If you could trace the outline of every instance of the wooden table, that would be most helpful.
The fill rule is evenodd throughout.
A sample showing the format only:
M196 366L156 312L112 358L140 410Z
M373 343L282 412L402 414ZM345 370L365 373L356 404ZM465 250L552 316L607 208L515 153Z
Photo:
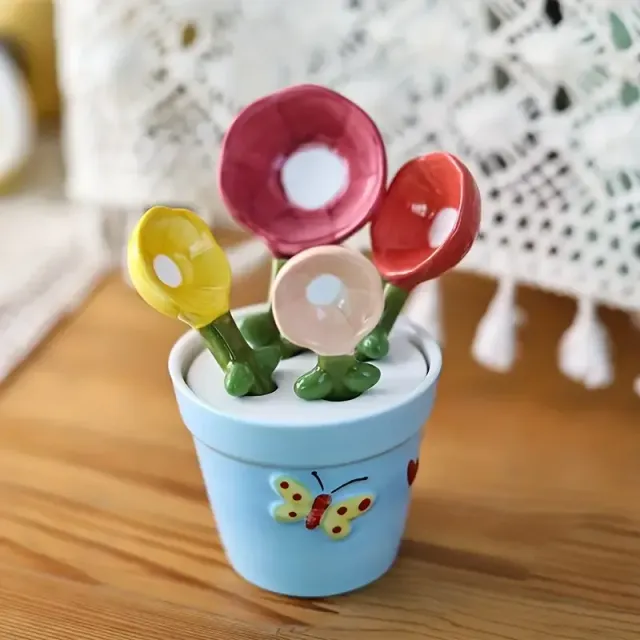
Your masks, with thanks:
M617 384L607 391L587 392L563 379L555 367L556 340L572 320L572 303L529 290L520 297L531 321L522 331L523 353L515 371L507 377L485 372L472 362L468 350L475 327L492 293L492 284L456 274L446 279L447 341L444 372L436 408L428 430L406 538L398 564L381 582L350 596L313 601L287 599L264 593L241 581L227 566L213 527L190 439L177 414L166 370L166 353L183 328L151 311L115 276L68 322L0 389L0 639L21 640L345 639L516 640L558 638L565 640L637 640L640 636L640 400L631 393L632 376L640 369L639 342L623 315L606 314L618 347ZM236 286L236 305L260 300L266 292L267 272Z

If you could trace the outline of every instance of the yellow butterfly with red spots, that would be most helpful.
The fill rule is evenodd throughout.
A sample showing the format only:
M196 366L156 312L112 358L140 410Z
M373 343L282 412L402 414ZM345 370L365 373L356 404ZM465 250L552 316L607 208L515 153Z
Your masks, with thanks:
M300 482L286 475L275 477L272 486L284 501L273 506L272 513L274 519L281 523L292 523L304 520L305 526L309 531L320 527L328 537L334 540L342 540L351 534L351 521L367 513L373 506L376 496L372 493L365 493L334 502L333 495L344 488L356 483L367 481L368 477L357 478L343 484L327 494L318 473L314 471L312 474L317 481L322 492L314 497L311 491Z

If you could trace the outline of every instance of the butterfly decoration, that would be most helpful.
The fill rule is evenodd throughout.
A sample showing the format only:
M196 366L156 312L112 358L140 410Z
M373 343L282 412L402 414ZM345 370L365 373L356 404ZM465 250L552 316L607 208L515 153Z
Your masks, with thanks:
M274 505L272 509L272 514L275 520L280 523L292 523L304 521L306 529L311 530L321 528L328 537L333 540L342 540L351 534L351 521L369 512L375 502L375 495L371 493L364 493L334 502L333 495L350 485L367 481L368 477L356 478L345 483L328 493L318 473L314 471L312 474L320 486L321 492L314 497L311 491L301 483L285 474L275 478L272 485L275 491L282 497L283 501Z

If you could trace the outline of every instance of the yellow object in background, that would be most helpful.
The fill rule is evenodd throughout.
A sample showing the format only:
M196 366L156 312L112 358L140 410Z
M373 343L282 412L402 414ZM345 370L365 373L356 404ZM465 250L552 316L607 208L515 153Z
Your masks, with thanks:
M52 0L0 0L0 195L9 192L15 187L34 152L39 124L57 120L60 109L59 93L57 88L53 6Z
M33 153L37 133L36 116L31 93L25 77L13 58L6 50L0 48L0 194L10 190L14 186Z
M59 117L60 100L57 82L56 57L53 6L53 0L0 0L0 42L7 42L17 53L24 65L25 76L33 97L39 119L46 120Z
M216 241L204 220L191 211L158 206L151 209L142 216L130 237L128 247L128 269L133 285L145 302L162 314L179 319L196 329L204 327L228 312L230 304L231 270L226 255Z

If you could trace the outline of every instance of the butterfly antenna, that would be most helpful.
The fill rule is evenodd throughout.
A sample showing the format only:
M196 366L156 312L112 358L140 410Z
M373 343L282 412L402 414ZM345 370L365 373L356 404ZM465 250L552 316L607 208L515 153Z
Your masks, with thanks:
M326 490L325 489L325 488L322 481L319 476L319 474L315 471L313 471L311 475L315 477L320 486L322 491Z
M366 477L360 477L362 478L357 478L349 481L341 485L332 491L331 490L331 494L333 494L346 487L352 484L360 482L366 481L370 478Z

